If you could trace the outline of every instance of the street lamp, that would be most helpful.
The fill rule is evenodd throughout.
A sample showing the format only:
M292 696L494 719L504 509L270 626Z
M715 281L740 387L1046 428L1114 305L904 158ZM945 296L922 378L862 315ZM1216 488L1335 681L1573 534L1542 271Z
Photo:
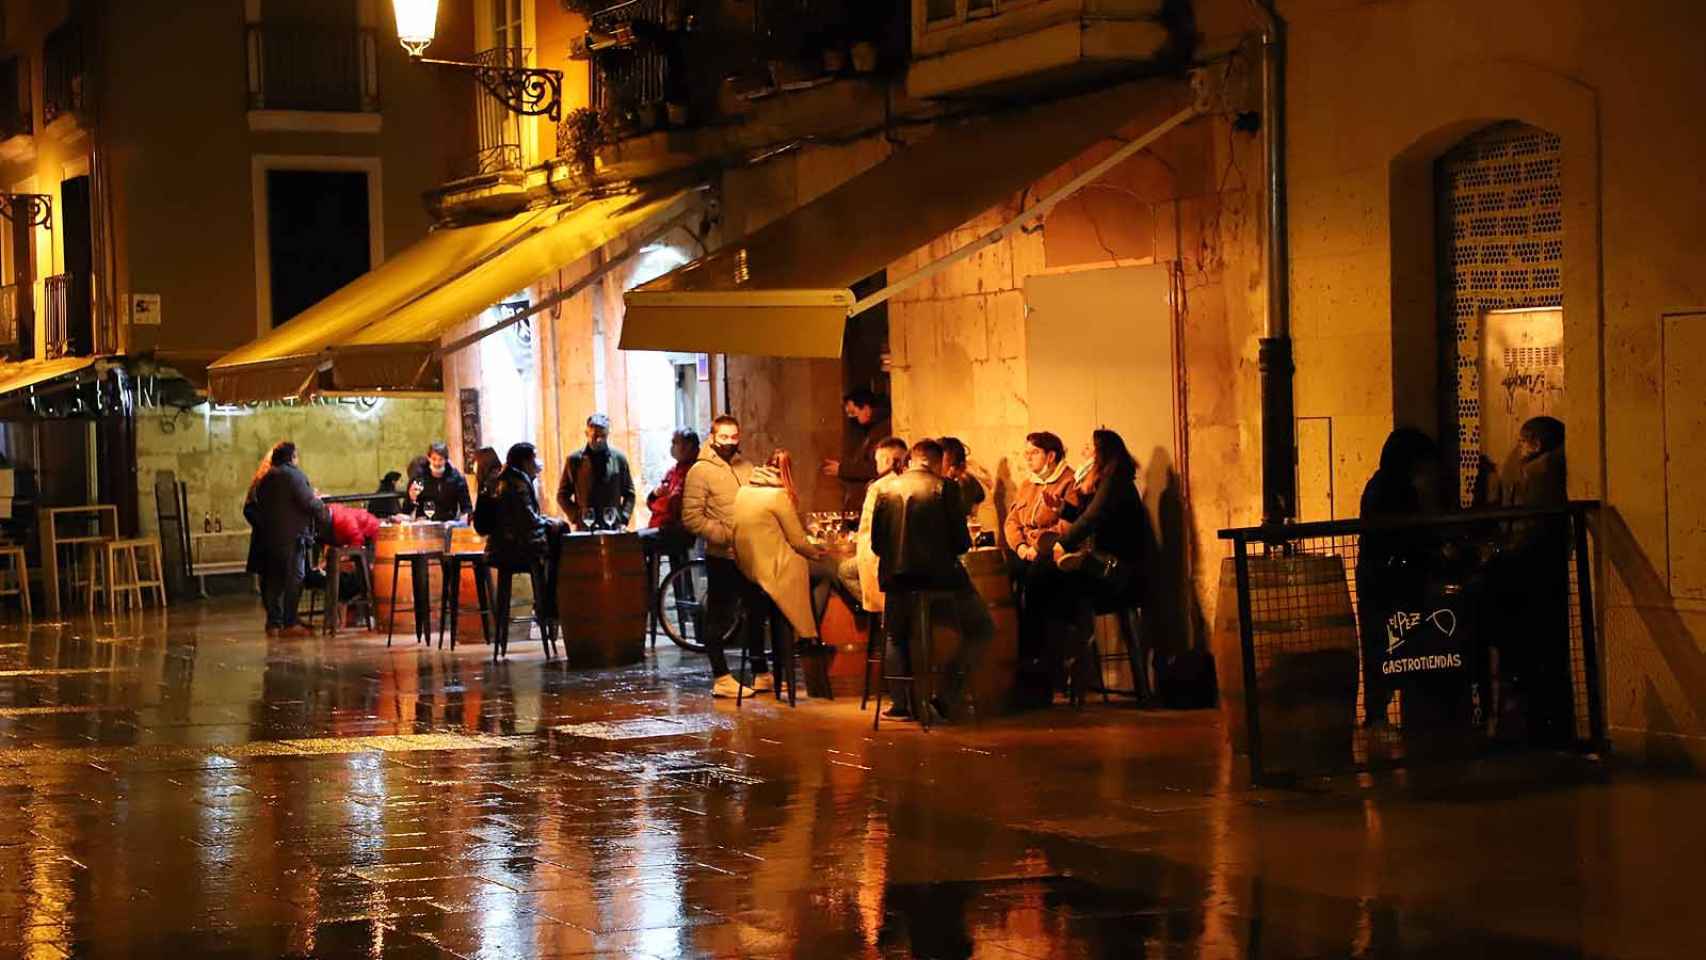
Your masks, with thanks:
M399 43L416 62L468 70L485 90L512 112L525 116L547 116L553 123L560 120L562 92L562 71L506 65L502 63L485 63L427 58L422 55L435 37L438 0L393 0ZM502 51L496 51L494 57L502 57Z

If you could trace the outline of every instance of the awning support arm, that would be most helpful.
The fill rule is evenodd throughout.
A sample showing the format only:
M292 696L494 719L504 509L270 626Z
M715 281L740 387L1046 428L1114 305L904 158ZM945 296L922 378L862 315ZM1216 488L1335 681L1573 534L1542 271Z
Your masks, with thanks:
M631 244L620 254L608 260L577 281L495 324L441 346L431 354L416 377L416 383L432 362L460 351L486 338L571 298L603 279L640 251L656 242L675 229L684 225L689 218L689 213L683 213L666 222L656 230Z
M1194 103L1170 117L1144 135L1123 145L1107 157L1001 225L966 245L854 303L848 310L848 316L854 316L882 303L1005 238L1029 223L1044 216L1061 202L1102 177L1116 166L1148 147L1174 129L1202 114Z

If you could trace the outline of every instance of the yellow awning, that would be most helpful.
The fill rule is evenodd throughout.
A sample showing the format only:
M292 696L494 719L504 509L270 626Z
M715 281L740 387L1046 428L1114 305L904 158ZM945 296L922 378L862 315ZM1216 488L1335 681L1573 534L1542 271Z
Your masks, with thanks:
M0 397L5 395L65 376L79 373L92 366L101 358L93 357L68 357L66 358L0 363Z
M943 125L920 143L900 149L878 165L743 239L627 293L621 348L804 357L839 357L845 321L854 302L851 286L1007 199L1154 108L1177 98L1157 95L1155 85L1129 84L1083 96Z
M663 218L678 212L687 190L656 198L614 197L597 200L572 209L557 208L556 215L492 258L463 273L431 293L387 314L332 349L332 379L336 390L362 390L372 386L435 387L440 381L436 355L442 335L455 325L557 269L576 262L656 218Z
M435 231L284 324L224 356L209 366L209 393L220 402L240 402L298 396L309 391L332 346L345 341L372 322L439 287L460 270L494 256L548 213L530 212L504 221Z
M659 198L605 197L572 208L562 204L495 223L437 231L270 333L216 361L209 369L209 393L221 402L273 399L319 392L435 391L441 381L437 352L443 333L556 269L575 262L678 204L687 191Z

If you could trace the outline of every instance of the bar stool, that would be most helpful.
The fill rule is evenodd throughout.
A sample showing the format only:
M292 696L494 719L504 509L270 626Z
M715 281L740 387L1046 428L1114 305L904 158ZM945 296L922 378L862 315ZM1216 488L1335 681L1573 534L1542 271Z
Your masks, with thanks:
M778 665L783 673L773 688L775 699L780 702L783 681L788 687L788 706L796 707L796 652L797 638L792 627L784 618L779 608L766 592L755 586L753 595L748 598L747 609L762 611L765 631L770 642L773 665L773 678ZM741 646L741 674L750 679L747 644ZM737 690L737 708L742 701L747 684L741 683ZM763 604L754 603L760 594L765 599Z
M449 631L450 650L455 651L460 612L460 586L462 563L470 564L474 576L481 620L482 640L489 644L491 640L490 622L489 568L483 551L457 551L445 555L443 562L444 576L440 602L440 616L439 647L443 649L446 626Z
M918 590L888 593L887 601L890 605L900 603L911 604L913 636L908 650L911 672L900 675L882 675L881 680L906 684L915 716L924 731L929 729L930 700L934 690L933 678L935 671L932 653L933 609L939 602L954 611L956 629L963 631L954 602L956 590ZM879 683L873 717L873 730L878 729L881 717L882 685Z
M93 545L86 552L90 560L89 575L85 592L86 612L93 615L97 595L104 590L106 607L112 615L118 612L117 600L123 598L136 609L142 608L142 595L139 575L129 541L116 539Z
M443 550L401 552L394 555L390 609L387 632L387 648L392 644L398 600L397 589L401 567L405 562L410 565L413 602L415 642L430 642L431 636L430 613L430 599L422 595L429 591L424 584L428 579L431 564L439 562L443 555Z
M373 630L375 625L375 606L373 600L372 562L365 547L332 545L327 547L326 554L327 582L324 591L327 615L322 629L326 634L335 636L342 625L344 610L359 604L363 614L363 620L368 630ZM362 584L363 594L346 602L342 597L341 576L346 559ZM310 598L310 618L313 614L313 594ZM395 596L393 594L393 621Z
M6 562L5 572L9 572L11 576L10 583L0 576L0 597L12 595L17 595L20 599L21 611L25 618L33 620L29 583L29 573L23 546L16 544L0 544L0 562Z
M160 541L157 536L123 539L118 543L130 552L130 568L137 590L138 606L142 605L143 590L152 590L159 605L164 608L168 603L163 577L164 571ZM144 579L140 571L145 565L149 572L148 578Z
M1109 693L1131 694L1141 703L1151 694L1146 648L1142 632L1142 607L1094 615L1092 631L1084 646L1084 665L1094 669L1097 686L1102 694L1104 703L1109 703ZM1132 679L1132 690L1112 688L1107 679L1107 666L1123 662L1130 667ZM1085 698L1085 669L1074 669L1070 678L1069 692L1072 706L1082 708Z
M542 563L536 562L525 568L497 569L497 579L492 614L494 626L493 661L507 654L509 628L516 623L526 623L539 626L546 660L556 659L555 634L558 622L556 617L541 613L541 599L547 597L549 578ZM518 576L529 576L534 596L531 617L513 618L511 602L513 578Z
M880 685L882 681L885 653L883 616L881 611L867 611L868 630L863 673L863 687L860 705L861 711L865 710L871 693L873 669Z

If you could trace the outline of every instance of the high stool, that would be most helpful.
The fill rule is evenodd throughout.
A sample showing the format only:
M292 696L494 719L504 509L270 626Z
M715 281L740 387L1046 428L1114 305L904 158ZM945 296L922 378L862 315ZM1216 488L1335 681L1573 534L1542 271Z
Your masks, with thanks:
M541 613L541 602L548 602L549 578L543 564L535 562L527 568L497 569L497 580L492 613L494 626L493 651L494 663L501 656L506 656L511 625L518 623L527 623L539 626L543 645L547 660L556 659L555 645L557 618ZM513 577L529 576L534 595L532 616L513 618L511 603Z
M885 653L883 619L881 611L867 611L868 632L863 674L863 687L860 705L861 712L865 709L871 693L873 668L880 685L882 681Z
M375 605L373 601L373 588L372 563L366 547L332 545L326 551L327 584L325 588L326 614L323 630L327 635L336 635L343 623L345 609L359 604L363 614L363 620L368 630L373 630L375 625ZM346 559L362 584L363 594L346 602L342 597L341 576ZM393 594L393 622L395 609L395 595ZM313 609L311 596L311 614Z
M428 591L425 585L428 581L430 565L438 562L443 555L443 550L401 552L394 555L390 610L387 632L387 647L391 645L394 630L397 605L397 589L401 567L405 562L410 565L415 625L415 642L430 642L430 599L424 596Z
M1146 650L1142 634L1142 608L1135 607L1130 609L1094 615L1092 631L1084 646L1080 663L1075 665L1069 681L1070 701L1074 707L1082 707L1087 693L1086 680L1092 670L1105 704L1109 701L1109 693L1131 694L1141 703L1151 694ZM1131 670L1132 689L1128 690L1113 687L1108 680L1108 665L1123 663Z
M0 596L17 595L20 599L21 610L25 618L33 619L30 596L28 567L23 546L15 544L2 544L0 548L0 561L6 562L6 571L11 574L11 586L0 578Z
M129 541L114 539L92 546L87 552L90 559L88 587L85 592L86 612L93 614L97 595L104 590L106 607L110 613L116 615L118 608L116 601L121 598L134 605L133 609L140 609L142 605L140 578Z
M924 731L929 729L930 700L934 690L933 678L935 671L932 653L933 621L933 608L940 602L955 611L956 629L964 631L953 603L957 592L950 590L920 590L888 594L887 604L904 603L912 605L912 636L908 651L911 669L909 674L881 676L883 681L893 681L907 686L915 717ZM881 716L882 685L879 683L873 719L873 730L878 729Z
M160 541L157 536L123 539L118 543L130 552L130 570L135 582L138 604L140 608L144 590L152 590L159 605L163 608L168 603L163 579L164 573ZM150 571L146 579L140 574L144 565Z
M691 543L657 536L642 536L640 538L644 558L647 589L647 638L649 646L655 649L658 632L663 628L657 596L663 577L663 561L667 559L671 573L688 562Z
M443 648L446 626L449 631L450 650L455 651L460 612L460 587L462 564L466 563L470 565L474 575L480 615L482 637L485 643L491 643L490 617L491 609L489 594L489 566L482 551L460 551L446 554L443 561L444 572L440 603L440 620L439 647Z
M796 706L796 655L797 638L793 629L769 595L760 589L755 588L755 595L749 599L748 610L755 606L764 611L764 628L770 641L773 672L775 678L780 667L781 678L776 680L773 690L776 701L780 701L783 681L787 685L789 707ZM744 643L741 648L741 674L751 678L748 668L748 650ZM736 701L738 707L742 701L747 684L738 686ZM765 602L761 605L750 603L761 593Z

